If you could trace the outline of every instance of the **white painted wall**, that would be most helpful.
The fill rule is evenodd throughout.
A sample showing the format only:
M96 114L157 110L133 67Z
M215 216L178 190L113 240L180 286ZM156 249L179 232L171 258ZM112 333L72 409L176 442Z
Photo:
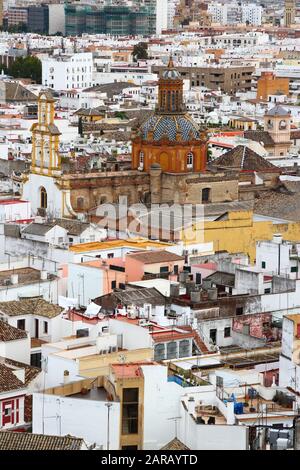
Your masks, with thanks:
M123 343L122 347L125 349L131 350L135 349L148 348L152 347L152 339L148 329L140 326L131 324L125 321L121 321L113 319L109 319L109 330L111 334L123 335Z
M20 284L6 286L0 288L0 301L19 300L20 297L31 297L42 296L45 300L50 302L57 303L58 299L58 282L55 278L55 280L51 280L32 283L33 284L19 285Z
M73 298L77 298L79 305L86 306L90 303L91 300L104 294L103 289L103 275L104 271L100 269L93 267L70 263L68 271L68 295Z
M7 342L0 341L0 356L22 362L26 364L30 364L30 340L29 335L27 338L11 341L5 341Z
M210 333L210 329L217 329L217 333L216 342L217 346L223 347L233 345L232 332L232 318L221 318L219 319L207 320L198 322L197 328L203 341L207 344L209 343ZM231 334L228 338L224 336L224 331L226 327L231 327Z
M6 203L3 201L0 205L0 220L7 222L19 220L27 220L31 218L31 209L29 201L23 202Z
M272 241L259 241L256 246L256 267L266 273L271 273L278 274L279 266L279 249L280 251L280 273L286 275L290 274L291 264L289 253L290 253L291 245L283 243L279 244ZM262 262L266 262L265 268L262 268Z
M99 446L103 446L106 450L107 436L108 412L104 401L99 401L80 399L51 395L46 395L35 393L33 395L33 433L43 433L43 420L44 422L44 433L50 435L64 436L69 434L73 436L83 438L87 444L91 445L95 443ZM112 406L110 409L110 450L119 450L120 417L120 403L112 402ZM43 417L43 407L45 412Z
M45 372L45 388L55 387L64 384L64 372L66 369L69 373L69 381L72 382L83 379L79 375L79 362L53 354L45 355L45 351L43 347L42 351L42 361L43 369ZM44 361L43 359L48 358Z
M66 56L57 58L49 57L42 60L42 81L43 85L56 90L81 89L92 86L93 82L92 78L93 70L93 60L92 53L86 52L79 53L76 53L69 57Z
M28 179L23 186L23 192L22 196L24 200L30 201L33 215L36 215L39 207L40 209L40 188L44 187L47 193L47 213L52 215L55 217L63 217L62 192L60 190L57 186L55 178L45 176L31 173Z
M197 450L248 450L248 429L246 426L230 425L209 425L197 424L187 412L184 412L182 421L180 423L179 439L187 445L190 449Z
M174 382L168 382L167 367L160 365L149 365L145 366L141 366L144 377L144 450L158 450L170 441L175 437L175 423L169 419L179 416L182 405L180 401L182 396L188 393L195 393L208 403L213 403L215 398L215 393L212 386L204 386L184 388Z

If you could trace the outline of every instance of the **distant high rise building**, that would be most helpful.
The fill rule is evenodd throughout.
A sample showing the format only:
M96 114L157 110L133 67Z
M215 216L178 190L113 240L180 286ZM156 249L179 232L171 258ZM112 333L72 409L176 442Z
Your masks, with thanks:
M116 5L108 5L104 6L69 3L65 3L65 27L66 35L75 36L85 33L94 34L108 34L116 36L141 35L148 35L156 33L156 10L153 5L153 0L149 0L149 6L144 3L140 5L135 4L130 7L124 4Z
M285 11L284 24L286 27L290 27L291 25L295 23L296 4L295 0L285 0Z
M49 28L49 9L47 4L40 4L42 5L28 6L28 31L43 34L48 34Z
M225 4L216 2L213 2L208 5L208 10L212 17L212 21L215 23L219 23L223 25L243 23L258 26L260 26L262 21L262 7L253 3L246 4L230 3Z

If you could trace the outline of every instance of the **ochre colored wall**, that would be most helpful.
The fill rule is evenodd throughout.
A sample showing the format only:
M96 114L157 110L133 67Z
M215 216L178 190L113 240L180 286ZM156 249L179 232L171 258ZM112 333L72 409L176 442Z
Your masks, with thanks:
M272 239L275 233L281 233L284 239L296 242L300 240L300 222L293 222L281 224L273 224L269 221L253 222L253 212L233 212L228 214L228 220L223 221L209 222L204 222L204 233L199 223L199 230L193 231L189 230L186 234L188 237L192 232L195 236L194 241L205 242L213 242L215 251L224 250L233 253L240 252L244 252L249 254L251 262L254 262L256 254L256 242L260 240L265 240ZM187 242L193 243L190 238Z

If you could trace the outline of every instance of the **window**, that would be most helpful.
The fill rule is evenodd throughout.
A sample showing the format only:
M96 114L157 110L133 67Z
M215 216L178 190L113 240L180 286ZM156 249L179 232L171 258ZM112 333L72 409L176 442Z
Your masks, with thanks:
M267 288L265 289L264 290L265 295L266 294L270 294L271 292L271 288Z
M167 266L163 266L161 267L160 268L160 273L168 273L169 271L169 267Z
M189 154L188 152L187 159L187 169L192 169L193 167L193 154L191 151Z
M231 327L225 327L224 330L224 338L232 337L231 336Z
M266 267L266 262L264 261L262 261L261 266L262 269L265 269Z
M242 307L236 307L236 315L243 315L244 308Z
M63 243L64 239L63 237L58 237L58 243L61 243L59 244Z
M30 365L32 366L41 368L41 353L33 353L35 354L31 354L31 356Z
M107 259L111 259L114 258L114 253L109 253L107 257L109 258Z
M215 329L210 329L210 331L209 335L210 339L213 344L216 344L217 334L217 330Z
M291 266L291 273L297 273L298 271L298 267L297 266L293 266L292 268Z
M178 274L178 265L174 265L174 274Z
M25 319L19 319L21 320L17 320L17 328L23 330L25 330Z
M206 188L202 189L202 203L205 203L210 202L211 196L211 189L209 188Z
M46 209L47 209L47 193L44 187L43 186L40 190L40 204L41 208Z
M48 334L48 323L49 322L45 321L43 323L43 332L44 334Z
M122 434L138 434L138 409L139 401L138 403L139 392L139 388L124 388L123 391L122 417Z
M111 288L114 289L115 289L117 284L115 280L111 282Z
M5 405L4 414L6 416L11 416L12 412L12 410L11 405Z

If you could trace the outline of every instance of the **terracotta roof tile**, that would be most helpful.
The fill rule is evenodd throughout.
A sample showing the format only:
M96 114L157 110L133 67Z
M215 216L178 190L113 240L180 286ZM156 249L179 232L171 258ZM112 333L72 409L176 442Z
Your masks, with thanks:
M128 257L132 258L144 263L145 264L160 263L176 261L183 261L185 258L176 254L167 251L161 250L157 251L146 251L134 253L131 253Z
M27 333L24 331L14 327L5 322L1 320L0 321L0 341L4 342L13 341L15 340L27 338Z
M215 160L213 162L213 166L220 166L224 167L237 168L241 170L251 170L255 171L270 170L275 170L277 169L280 173L280 169L275 166L267 160L249 148L243 145L239 145L225 153Z
M0 311L9 316L29 315L32 314L41 316L49 318L53 318L57 316L62 312L62 308L56 305L50 303L40 298L31 298L29 299L24 299L17 301L0 302Z
M159 450L191 450L177 438L175 438L163 447Z
M0 363L0 393L5 392L24 389L25 391L26 386L24 382L23 382L18 378L17 377L13 371L13 369L5 365Z
M25 371L25 385L27 386L33 380L41 373L41 369L38 368L18 361L12 360L14 359L4 358L0 357L0 361L3 361L3 364L9 367L17 368L18 369L22 369L22 367Z
M83 439L67 435L68 436L50 436L46 435L7 431L0 431L0 450L71 450L80 450L84 445L84 441Z
M253 130L249 130L244 132L244 137L251 140L261 143L261 142L265 145L269 146L273 146L274 145L274 141L270 134L266 131L259 131Z

